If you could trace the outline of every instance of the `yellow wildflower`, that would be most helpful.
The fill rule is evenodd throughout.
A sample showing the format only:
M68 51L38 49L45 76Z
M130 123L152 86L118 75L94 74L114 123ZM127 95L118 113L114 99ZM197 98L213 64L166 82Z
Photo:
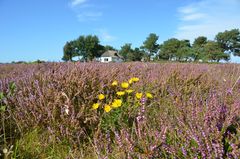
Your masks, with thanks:
M117 86L118 82L116 80L112 82L112 86Z
M129 84L132 84L133 83L133 79L132 78L129 80Z
M113 102L111 106L114 108L117 108L118 106L116 102Z
M122 104L122 100L120 99L115 99L115 101L113 102L117 103L118 106L121 106Z
M139 80L139 78L135 77L133 77L132 80L134 82L138 82Z
M131 93L135 90L129 89L125 91L130 94Z
M150 93L146 93L146 97L152 99L153 97L154 96Z
M129 83L125 82L123 82L122 84L121 82L121 87L124 88L128 88L129 87Z
M112 102L112 107L115 108L120 107L122 104L122 100L118 99L115 99L113 103Z
M99 107L99 103L94 103L92 107L93 109L97 109Z
M104 110L104 111L108 113L112 108L108 105L105 105Z
M116 93L118 96L123 96L125 93L126 92L120 91Z
M105 98L104 94L100 94L99 96L98 94L98 98L99 100L103 100Z
M136 95L135 95L137 99L141 99L143 94L141 93L136 93Z

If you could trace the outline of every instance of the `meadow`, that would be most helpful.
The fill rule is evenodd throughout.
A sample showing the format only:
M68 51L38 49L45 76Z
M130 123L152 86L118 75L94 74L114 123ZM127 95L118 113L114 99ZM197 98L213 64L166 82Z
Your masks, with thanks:
M107 64L97 63L70 63L19 64L0 64L0 71L0 153L2 158L55 158L86 158L133 159L180 158L187 159L194 158L198 159L211 158L240 158L240 64L197 64L175 63L111 63Z

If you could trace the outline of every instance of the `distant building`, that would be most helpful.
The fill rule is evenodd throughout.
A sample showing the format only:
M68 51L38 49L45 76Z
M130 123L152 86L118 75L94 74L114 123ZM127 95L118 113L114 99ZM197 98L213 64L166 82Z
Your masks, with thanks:
M101 55L101 58L100 56L97 60L101 62L107 63L110 62L122 62L123 60L123 58L119 55L117 51L111 50L109 50L105 52Z

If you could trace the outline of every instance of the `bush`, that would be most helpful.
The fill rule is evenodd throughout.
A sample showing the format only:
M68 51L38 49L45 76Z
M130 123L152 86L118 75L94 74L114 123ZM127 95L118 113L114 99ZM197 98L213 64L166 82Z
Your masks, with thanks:
M114 158L236 158L240 155L239 144L239 129L240 99L238 76L240 72L240 66L232 64L184 64L164 63L160 64L150 63L123 63L119 64L85 63L44 63L28 65L23 64L15 65L0 65L0 72L4 72L0 77L0 92L4 92L4 97L9 91L9 82L13 81L17 87L12 95L4 99L4 103L8 105L10 118L6 118L7 125L14 127L19 133L9 135L13 138L12 142L7 141L8 150L13 144L12 155L25 158L45 158L49 157L60 158L102 158L106 157ZM132 82L134 77L139 80ZM3 141L0 147L3 151ZM3 130L1 126L1 135ZM16 72L11 68L15 68Z

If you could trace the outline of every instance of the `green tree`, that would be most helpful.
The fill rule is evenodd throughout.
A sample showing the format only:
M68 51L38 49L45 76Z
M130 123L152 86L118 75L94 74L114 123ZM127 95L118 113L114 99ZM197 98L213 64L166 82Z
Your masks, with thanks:
M100 55L100 44L99 44L100 42L97 36L96 36L89 35L85 37L85 48L87 56L87 60L90 61L94 60L93 59L93 58L101 56Z
M143 57L144 53L144 51L138 48L133 49L135 50L130 50L132 51L128 53L127 56L128 61L141 61Z
M78 56L81 56L84 61L87 61L87 55L85 47L85 36L82 35L80 36L79 37L76 41L76 45Z
M177 50L176 55L177 60L180 61L188 61L192 59L193 55L193 49L190 47L184 46L182 47L181 47Z
M123 45L120 50L119 53L124 59L126 61L128 61L128 55L133 51L131 47L132 44L131 43L127 43Z
M193 60L194 61L200 61L198 60L206 61L204 51L204 44L202 47L196 46L198 47L192 47L192 52L191 57Z
M160 45L159 58L160 59L169 60L186 61L190 60L193 55L193 50L191 48L190 41L188 40L179 40L175 38L172 38L165 41L164 41L162 45Z
M114 46L107 45L105 46L104 47L104 51L112 50L116 51L118 50L113 47Z
M204 52L205 58L206 58L211 61L219 62L220 60L224 60L228 61L230 59L230 55L226 53L224 53L224 51L219 44L220 43L218 43L214 41L208 41L204 46Z
M144 44L140 47L145 50L146 50L146 51L148 54L149 60L150 58L150 57L154 55L158 52L159 46L157 43L158 38L159 38L156 34L152 33L149 34L149 35L143 43Z
M81 56L84 61L91 61L96 57L100 57L104 50L104 46L100 45L100 43L99 38L95 35L88 35L86 36L80 36L76 41L76 48L79 56Z
M225 52L229 53L233 53L233 55L238 56L240 56L240 33L239 29L233 29L229 31L227 30L223 32L218 33L215 38L215 39L219 44L224 51Z
M176 55L176 60L179 61L186 61L190 60L190 59L192 55L192 50L191 45L189 40L179 40L178 42L179 44L177 48L176 54L175 57Z
M207 37L203 36L200 36L198 37L194 40L193 45L194 48L199 47L203 47L207 42Z
M172 39L169 39L165 41L164 41L162 45L160 45L159 57L160 59L171 60L176 56L176 53L179 47L179 40L175 38L170 38Z
M200 36L196 38L193 43L192 48L192 52L191 56L194 61L198 61L201 60L205 61L204 48L204 46L207 42L207 37L203 36Z
M183 40L178 41L180 42L180 47L179 45L180 48L185 47L191 47L190 40L185 39Z
M124 59L126 61L141 61L144 55L144 51L138 48L132 49L131 44L129 43L127 43L123 45L120 50L119 53Z
M66 42L66 43L63 48L63 55L62 60L65 61L72 61L72 59L76 54L75 48L74 41L69 41L71 42Z

